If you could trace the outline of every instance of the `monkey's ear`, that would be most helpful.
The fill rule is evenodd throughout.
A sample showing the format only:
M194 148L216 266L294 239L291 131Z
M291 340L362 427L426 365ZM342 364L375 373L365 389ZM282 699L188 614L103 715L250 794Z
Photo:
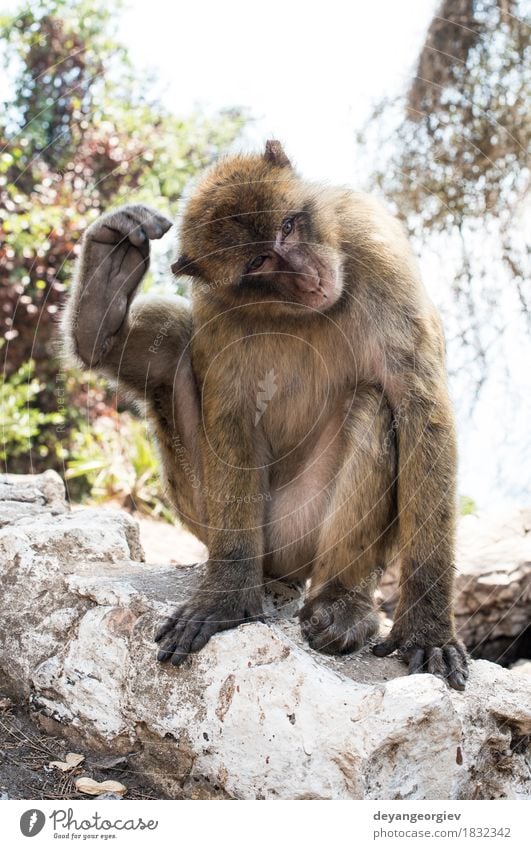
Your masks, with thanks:
M267 140L264 153L264 159L272 165L283 168L286 167L291 167L291 163L283 149L281 143L277 140Z
M174 275L184 275L192 277L200 277L200 272L196 264L183 253L171 266L171 270Z

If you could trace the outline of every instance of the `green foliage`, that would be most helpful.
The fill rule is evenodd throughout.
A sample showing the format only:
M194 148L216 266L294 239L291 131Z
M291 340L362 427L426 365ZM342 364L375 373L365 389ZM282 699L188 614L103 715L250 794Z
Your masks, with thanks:
M56 169L65 165L74 141L77 118L90 116L106 85L104 73L108 57L120 49L110 34L112 23L110 14L99 0L51 0L31 0L22 5L16 14L2 20L0 33L6 41L5 52L7 61L18 66L13 100L7 105L6 119L13 128L22 126L30 128L26 138L25 153L31 157L36 151L40 158ZM121 51L120 60L126 62L126 55Z
M82 231L107 208L126 202L145 201L174 218L184 185L237 136L244 119L237 111L228 111L208 119L195 114L185 118L172 115L150 94L151 81L131 67L126 51L116 39L116 15L103 0L25 0L14 15L0 17L0 61L4 62L13 93L0 107L0 339L5 343L2 349L5 399L13 387L21 394L19 378L30 359L38 393L33 395L27 426L32 437L32 455L25 455L26 436L17 441L11 427L4 451L7 471L21 471L22 462L36 471L52 466L61 471L72 450L80 451L78 431L83 410L89 429L92 418L112 414L116 404L111 392L83 375L69 374L59 388L57 320L72 274ZM154 263L151 278L161 278L169 263ZM63 432L54 427L54 413L64 420ZM105 474L103 469L94 484L101 491ZM89 449L87 433L80 431Z
M459 509L460 515L464 516L472 514L477 512L477 507L474 499L469 496L460 496L459 501Z
M42 428L49 425L60 426L64 423L60 413L46 413L39 409L39 396L42 390L42 384L34 377L34 363L30 359L0 385L0 406L1 460L3 468L7 468L8 458L17 458L29 454L32 448L32 443L39 435ZM46 457L47 451L46 445L38 445L37 454Z
M116 501L123 507L172 520L171 513L163 498L158 475L158 460L152 441L147 434L145 424L126 412L120 415L99 417L92 425L83 425L74 433L70 458L67 463L66 479L77 484L76 490L78 495L88 494L94 502L110 500Z
M12 70L13 94L8 103L0 104L0 332L6 340L5 367L9 373L31 356L35 360L37 372L49 371L49 361L55 354L53 342L57 313L70 279L81 233L105 209L126 201L150 201L172 217L185 183L239 133L243 119L237 112L226 112L211 120L194 115L185 120L170 114L148 95L148 82L131 68L124 50L112 38L113 20L103 3L85 0L30 0L11 18L4 18L0 30L0 49Z

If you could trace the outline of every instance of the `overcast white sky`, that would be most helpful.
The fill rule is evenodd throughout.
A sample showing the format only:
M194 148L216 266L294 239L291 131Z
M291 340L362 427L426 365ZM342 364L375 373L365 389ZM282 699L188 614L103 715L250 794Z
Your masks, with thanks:
M118 33L127 44L135 63L154 67L164 89L163 101L176 112L187 112L197 104L204 108L247 107L255 120L247 133L250 141L279 137L302 172L312 178L349 182L355 173L353 136L374 100L402 88L413 67L436 3L432 0L409 0L399 4L395 0L296 2L230 0L172 4L161 0L129 0Z

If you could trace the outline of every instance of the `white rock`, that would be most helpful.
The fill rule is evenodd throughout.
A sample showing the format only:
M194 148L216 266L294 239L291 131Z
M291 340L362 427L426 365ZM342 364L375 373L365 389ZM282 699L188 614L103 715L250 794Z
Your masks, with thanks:
M143 559L136 523L128 514L110 510L81 510L52 517L48 513L21 519L0 529L0 561L2 572L2 613L0 617L0 640L8 652L11 678L19 676L17 688L28 692L30 684L29 675L37 662L51 656L78 620L80 614L92 604L92 597L83 591L83 576L85 572L98 576L97 564L105 564L106 573L120 573L120 564L126 563L129 572L131 559Z
M449 690L444 683L430 675L405 676L405 667L393 658L375 659L368 649L346 658L327 658L308 649L292 616L296 601L285 586L269 599L270 610L278 609L268 624L246 625L214 637L201 653L191 658L179 669L156 663L152 635L155 622L190 592L201 568L152 567L133 561L141 556L134 522L127 515L105 510L84 510L55 517L40 516L0 529L0 585L3 601L0 623L0 661L5 687L15 695L28 694L41 724L79 746L95 747L113 756L130 752L135 764L160 788L176 797L229 797L247 799L396 799L521 798L531 796L528 738L531 731L531 703L529 678L485 661L475 661L465 694Z
M461 635L469 647L478 647L482 655L497 660L509 646L513 646L529 626L531 606L531 509L509 511L500 515L483 514L466 516L461 521L458 545L458 571L456 601L456 616Z
M39 475L24 475L0 474L0 527L22 518L46 513L54 515L68 511L69 507L66 501L64 485L59 475L51 469Z
M520 676L531 679L531 660L524 659L520 659L514 663L511 667L512 672Z

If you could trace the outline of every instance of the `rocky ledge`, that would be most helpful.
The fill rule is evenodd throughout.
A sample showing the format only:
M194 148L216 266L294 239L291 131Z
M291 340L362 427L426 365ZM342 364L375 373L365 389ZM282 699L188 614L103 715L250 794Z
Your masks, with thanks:
M0 689L16 698L26 697L41 726L72 741L113 754L132 754L153 785L178 798L355 799L518 798L530 796L531 679L521 669L509 670L484 660L474 661L466 693L453 692L432 675L405 676L405 668L395 658L375 659L368 650L337 660L315 653L303 643L295 617L298 596L286 585L273 585L268 595L269 622L242 626L214 637L204 650L177 669L156 663L152 636L155 622L187 595L200 567L149 566L144 561L136 522L125 513L103 509L68 510L59 477L50 473L33 477L0 476L0 517L0 582L2 594L0 621Z

